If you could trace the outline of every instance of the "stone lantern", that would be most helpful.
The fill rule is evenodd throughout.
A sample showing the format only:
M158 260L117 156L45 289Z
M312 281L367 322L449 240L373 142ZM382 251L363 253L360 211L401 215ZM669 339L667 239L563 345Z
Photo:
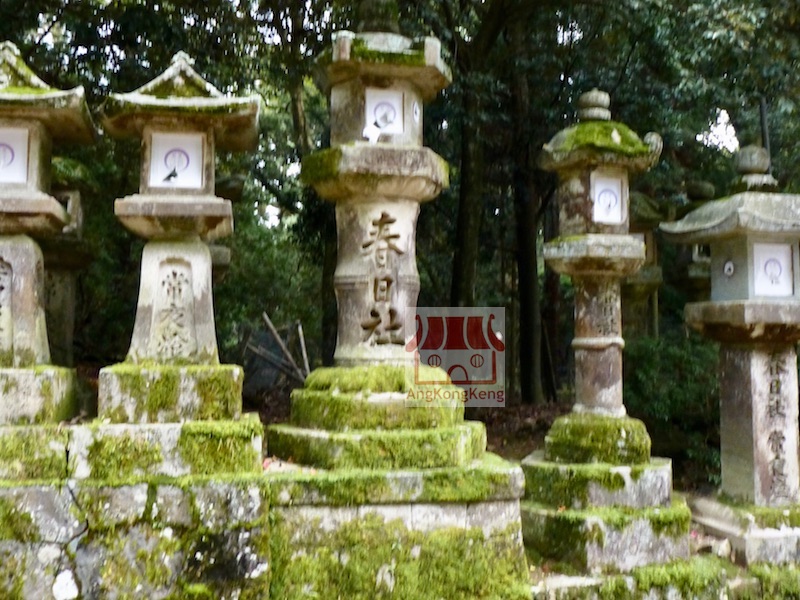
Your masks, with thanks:
M800 560L796 542L800 530L782 525L783 507L796 504L800 498L798 460L798 392L796 344L800 337L800 195L774 193L760 189L762 184L774 188L774 179L767 174L768 158L762 148L743 148L737 166L742 177L739 188L746 191L704 205L677 222L660 225L666 238L679 243L710 245L711 300L686 304L685 321L708 338L720 342L721 493L759 507L773 507L776 518L768 528L756 518L745 530L740 527L749 519L703 499L697 502L695 518L730 538L741 559L747 562L766 560L781 562ZM762 155L759 166L753 166L753 158Z
M419 280L416 267L415 230L420 203L432 200L449 181L446 162L422 144L422 105L450 82L450 74L441 57L437 39L412 40L398 34L398 8L394 0L362 0L358 6L356 32L342 31L334 35L332 51L322 56L331 97L331 148L304 157L301 178L325 199L336 203L338 262L334 279L339 312L336 367L315 369L292 395L290 422L268 427L268 449L274 457L292 464L274 478L275 537L285 540L282 551L288 557L310 557L316 567L292 569L282 574L285 597L329 594L331 581L346 581L349 597L397 596L443 598L456 595L477 599L531 596L520 528L519 505L523 482L520 467L487 455L484 424L464 421L463 390L454 386L444 370L421 365L421 378L416 380L413 355L405 346L417 331L406 331L407 315L415 317ZM340 559L344 537L353 535L372 550ZM429 550L441 556L437 569L416 569ZM398 576L409 569L415 570L412 578ZM392 556L389 564L373 556ZM446 555L435 549L448 547Z
M215 417L236 417L240 408L241 367L219 364L214 321L211 281L211 256L206 242L232 233L233 225L230 201L215 196L215 150L241 151L254 148L257 142L257 122L260 106L258 97L227 97L204 80L192 69L193 60L180 51L164 73L132 93L110 95L102 108L103 127L111 137L142 139L140 193L115 201L115 214L126 228L148 240L142 255L141 280L136 317L127 363L101 370L99 385L99 416L126 421L181 420L207 415L209 408L201 390L209 386L217 390ZM169 407L144 406L131 390L139 389L142 377L149 381L162 380L178 366L183 366L177 373L182 400Z
M405 332L407 311L414 315L419 288L415 248L415 232L420 203L434 199L449 183L447 162L422 144L423 105L449 84L452 77L440 54L440 41L430 37L415 41L393 32L398 27L379 10L363 22L379 23L380 31L366 30L359 33L341 31L334 34L332 51L326 65L326 84L330 91L331 119L331 149L312 154L303 160L302 180L315 188L322 198L336 203L338 259L334 282L339 309L338 335L334 359L340 366L391 361L398 364L408 358L403 345L414 332ZM371 11L370 2L364 2L361 11Z
M3 401L0 407L0 424L57 421L74 416L74 371L48 366L51 360L46 328L43 259L41 249L32 237L46 237L59 234L69 221L67 210L50 194L51 150L53 143L91 143L96 136L81 86L65 92L49 87L24 64L16 47L8 41L0 45L0 383L3 389Z
M622 355L620 281L638 270L646 260L644 241L629 235L629 173L647 169L657 161L661 150L661 137L651 132L643 140L626 125L610 120L609 95L595 89L579 98L579 123L559 132L544 148L539 165L558 174L557 199L560 211L560 237L544 245L545 260L555 271L571 276L575 290L575 402L572 413L556 420L545 439L545 450L528 456L522 464L526 477L526 501L521 505L525 543L546 558L567 562L584 571L625 571L648 564L665 562L688 556L689 511L684 502L672 499L671 465L668 460L650 458L650 437L641 421L627 417L622 395ZM569 544L554 543L555 530L559 539L570 539ZM655 511L660 521L651 520Z

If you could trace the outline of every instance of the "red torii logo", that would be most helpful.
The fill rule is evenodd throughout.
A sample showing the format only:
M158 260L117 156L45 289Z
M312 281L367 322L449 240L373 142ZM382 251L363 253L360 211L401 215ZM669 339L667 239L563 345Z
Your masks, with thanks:
M419 315L415 315L416 327L416 334L406 345L406 351L414 353L415 383L420 384L436 384L436 381L421 381L419 369L422 355L425 364L445 370L450 377L453 384L470 386L481 385L492 385L498 383L497 354L505 351L505 346L500 336L493 329L494 314L474 316L437 316L427 315L425 320Z

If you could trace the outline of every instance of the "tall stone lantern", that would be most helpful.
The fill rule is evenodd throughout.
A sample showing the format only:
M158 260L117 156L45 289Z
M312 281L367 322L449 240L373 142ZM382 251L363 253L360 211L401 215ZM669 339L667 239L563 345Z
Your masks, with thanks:
M720 343L721 493L760 508L755 516L742 506L731 508L706 499L696 499L694 519L729 538L742 561L797 562L800 556L796 541L800 530L787 520L787 507L797 504L800 499L798 459L798 391L796 343L800 340L800 195L774 193L775 180L767 173L770 159L763 148L744 147L737 158L740 193L708 203L677 222L660 225L667 239L681 243L710 245L711 299L685 305L685 321L705 336ZM769 524L763 522L764 516L772 514Z
M46 328L43 259L40 247L33 239L58 235L69 222L69 216L59 201L50 195L51 149L55 143L93 143L95 134L82 87L61 91L48 86L25 65L16 46L8 41L0 44L0 386L3 390L0 405L0 424L58 421L75 416L74 371L50 366L50 352Z
M165 72L133 93L111 94L102 107L103 126L111 137L142 139L140 192L115 201L115 214L126 228L148 240L143 250L139 296L133 334L126 363L101 370L99 385L99 415L117 421L170 421L209 417L226 418L237 417L241 407L241 367L219 364L213 310L209 241L231 234L233 227L231 202L215 196L215 150L243 151L254 148L257 142L257 122L260 106L258 97L228 97L201 78L192 67L193 60L180 51ZM159 380L166 389L167 379L176 375L180 401L145 404L135 392ZM203 391L214 389L214 399Z
M334 281L338 306L338 336L334 358L338 365L400 363L408 358L403 345L414 332L406 332L406 311L415 312L419 286L415 248L416 221L421 203L434 199L449 183L447 162L422 144L423 105L451 82L450 70L442 60L439 40L430 37L415 41L398 34L397 22L369 2L362 2L364 32L341 31L334 34L333 47L326 65L326 85L330 90L331 120L331 149L312 154L303 161L302 180L315 188L322 198L336 203L338 258Z
M331 96L331 147L303 159L302 180L336 205L338 260L335 278L339 320L335 367L314 369L301 389L293 390L290 423L268 426L268 451L285 465L273 478L275 526L271 534L281 541L273 564L297 564L281 576L281 597L330 596L330 582L346 582L338 592L343 597L461 597L478 599L530 597L530 584L520 529L519 504L523 483L519 467L487 454L485 425L464 420L463 391L453 385L444 370L421 365L423 376L415 380L413 356L404 345L416 332L406 330L406 313L414 316L419 286L415 254L415 229L420 203L433 199L448 182L446 162L422 144L422 105L450 82L436 39L411 40L398 33L398 8L394 0L364 0L358 4L356 32L341 31L334 35L332 50L321 58ZM365 551L351 552L347 541L354 534ZM437 568L422 568L427 557L436 556Z
M684 502L672 499L671 462L650 457L650 439L642 421L627 417L622 394L622 355L620 282L643 266L646 256L644 242L629 234L629 173L648 169L659 159L662 138L651 132L643 140L626 125L610 120L609 95L594 89L579 98L578 123L560 132L543 148L540 166L557 174L560 236L544 246L545 261L555 270L572 278L575 291L575 336L572 343L575 354L575 403L571 414L557 419L546 437L544 452L535 452L522 462L526 477L526 500L521 507L526 544L546 558L569 562L583 571L627 571L635 567L688 556L689 511ZM554 537L571 540L567 543L555 543ZM653 511L659 515L659 523L652 521Z

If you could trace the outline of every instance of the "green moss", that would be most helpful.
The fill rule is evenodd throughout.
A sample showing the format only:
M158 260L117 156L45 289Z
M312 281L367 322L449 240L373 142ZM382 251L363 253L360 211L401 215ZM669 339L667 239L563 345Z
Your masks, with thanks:
M628 156L647 156L652 150L627 125L612 121L585 121L577 124L563 130L557 134L549 144L551 152L566 153L586 148L602 151L609 151Z
M41 538L40 532L27 512L19 510L12 500L7 497L0 497L0 540L6 540L24 542L39 542Z
M0 550L0 593L5 600L26 600L23 594L24 586L24 578L19 575L24 572L25 563L21 557L12 550Z
M341 150L337 148L331 148L322 150L307 155L302 158L300 180L303 185L313 185L314 183L335 178L338 174L342 156Z
M762 563L753 565L749 569L751 574L755 576L760 583L761 587L761 598L776 598L796 600L800 600L800 569L796 565L786 566L781 566Z
M421 502L469 503L517 498L519 485L518 474L513 465L494 455L486 453L481 459L465 467L430 469L399 473L395 471L361 469L340 471L302 470L271 472L265 474L270 484L270 505L324 504L328 506L353 506L367 504L382 504L405 503L410 501Z
M327 533L321 530L316 522L292 523L275 515L273 519L271 550L273 570L270 598L345 598L349 600L446 598L450 600L478 600L482 599L529 600L531 595L526 563L517 543L518 530L501 532L487 540L480 529L443 528L431 532L409 531L400 520L387 522L375 515L350 521ZM299 534L308 528L320 534L312 540Z
M655 535L672 538L678 538L689 535L691 512L683 500L674 500L672 506L642 509L623 507L598 507L581 510L554 508L531 502L521 503L523 532L526 545L543 558L569 564L580 570L587 569L587 547L593 544L602 547L606 544L604 530L612 529L621 532L638 521L647 520Z
M129 399L134 406L134 421L168 421L177 422L189 419L237 418L241 411L241 396L242 374L241 368L235 365L192 365L188 366L122 363L103 369L100 377L111 377L118 381L123 397ZM100 407L100 418L130 420L126 412L118 410L119 404L106 403ZM200 402L181 404L181 393L191 393L192 386Z
M151 472L152 468L163 461L163 456L160 448L144 436L134 433L124 433L120 435L96 435L88 451L88 460L93 478L100 480L123 480L135 475L141 475Z
M352 61L364 62L380 64L409 66L412 67L423 67L426 65L424 49L411 49L401 52L391 52L370 48L363 39L355 38L352 43L350 57Z
M67 466L66 445L70 434L56 426L41 426L39 427L12 427L4 428L0 440L0 461L4 478L12 480L46 480L67 478Z
M428 402L409 399L409 395L401 395L399 399L392 401L369 402L367 393L343 393L321 390L297 389L292 392L291 424L328 430L421 428L444 427L454 426L463 420L464 406L460 400L446 402L439 400Z
M212 590L205 584L188 584L183 586L182 593L180 598L187 600L214 600L216 596Z
M564 463L582 463L601 462L619 465L648 463L650 456L651 441L644 424L636 419L607 417L589 414L572 413L556 420L545 438L545 460Z
M367 468L382 469L429 468L464 465L476 457L479 448L485 448L485 428L481 422L457 427L425 430L362 430L346 433L315 432L284 425L276 425L268 428L268 447L275 456L302 464L325 468Z
M226 416L238 415L241 410L242 378L232 374L230 369L217 367L203 373L196 381L196 389L201 402L196 418L201 420L220 418Z
M188 422L183 424L178 442L178 448L181 458L195 475L223 473L258 472L261 468L261 450L253 447L253 438L263 435L263 428L258 418L248 417L238 421L207 421Z

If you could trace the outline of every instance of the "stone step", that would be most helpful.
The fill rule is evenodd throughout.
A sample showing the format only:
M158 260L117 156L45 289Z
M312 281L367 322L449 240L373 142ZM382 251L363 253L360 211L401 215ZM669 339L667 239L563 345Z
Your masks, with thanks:
M510 500L517 500L522 496L525 485L523 474L519 467L491 453L486 453L478 460L474 460L465 466L401 471L364 469L333 471L295 467L287 470L273 471L267 469L265 476L270 480L270 505L275 506L287 505L328 506L352 506L362 504L400 504L413 502L426 503L463 503Z
M372 392L342 393L338 391L299 389L292 392L291 425L337 431L368 429L420 429L456 426L463 422L464 406L460 399L416 399L413 392Z
M0 368L0 391L2 391L2 402L0 402L0 425L15 425L49 423L55 423L72 418L78 413L78 400L75 388L76 375L74 369L45 365L26 368Z
M147 476L176 477L241 472L260 472L263 428L257 415L247 415L239 421L200 421L181 423L160 423L143 425L96 423L68 426L0 426L0 480L41 480L90 479L104 481L118 481Z
M726 503L716 498L696 496L687 499L692 512L692 520L704 530L712 535L729 539L736 562L747 565L762 563L776 565L795 564L800 562L800 508L796 505L771 507Z
M100 419L118 423L171 423L193 420L238 419L242 410L242 393L243 371L239 365L189 365L183 366L122 363L101 369L98 382L98 415Z
M561 463L607 463L621 465L647 464L650 458L651 440L643 422L629 417L613 417L574 412L556 419L545 438L545 459Z
M523 533L526 548L545 559L567 564L586 573L611 572L627 572L634 568L652 564L660 564L689 557L689 529L691 514L684 500L675 499L671 506L643 509L604 507L578 511L561 507L555 508L527 501L521 503Z
M671 503L672 489L672 465L669 459L652 458L650 463L627 466L598 463L585 463L563 464L544 460L544 452L536 451L520 462L526 479L526 499L549 506L577 509L602 506L624 506L636 508L667 506Z
M275 456L300 464L326 469L360 468L375 469L416 469L463 466L482 455L486 447L486 430L482 422L466 422L456 427L428 429L376 430L360 430L348 432L340 432L303 428L287 425L274 425L267 428L269 452Z

